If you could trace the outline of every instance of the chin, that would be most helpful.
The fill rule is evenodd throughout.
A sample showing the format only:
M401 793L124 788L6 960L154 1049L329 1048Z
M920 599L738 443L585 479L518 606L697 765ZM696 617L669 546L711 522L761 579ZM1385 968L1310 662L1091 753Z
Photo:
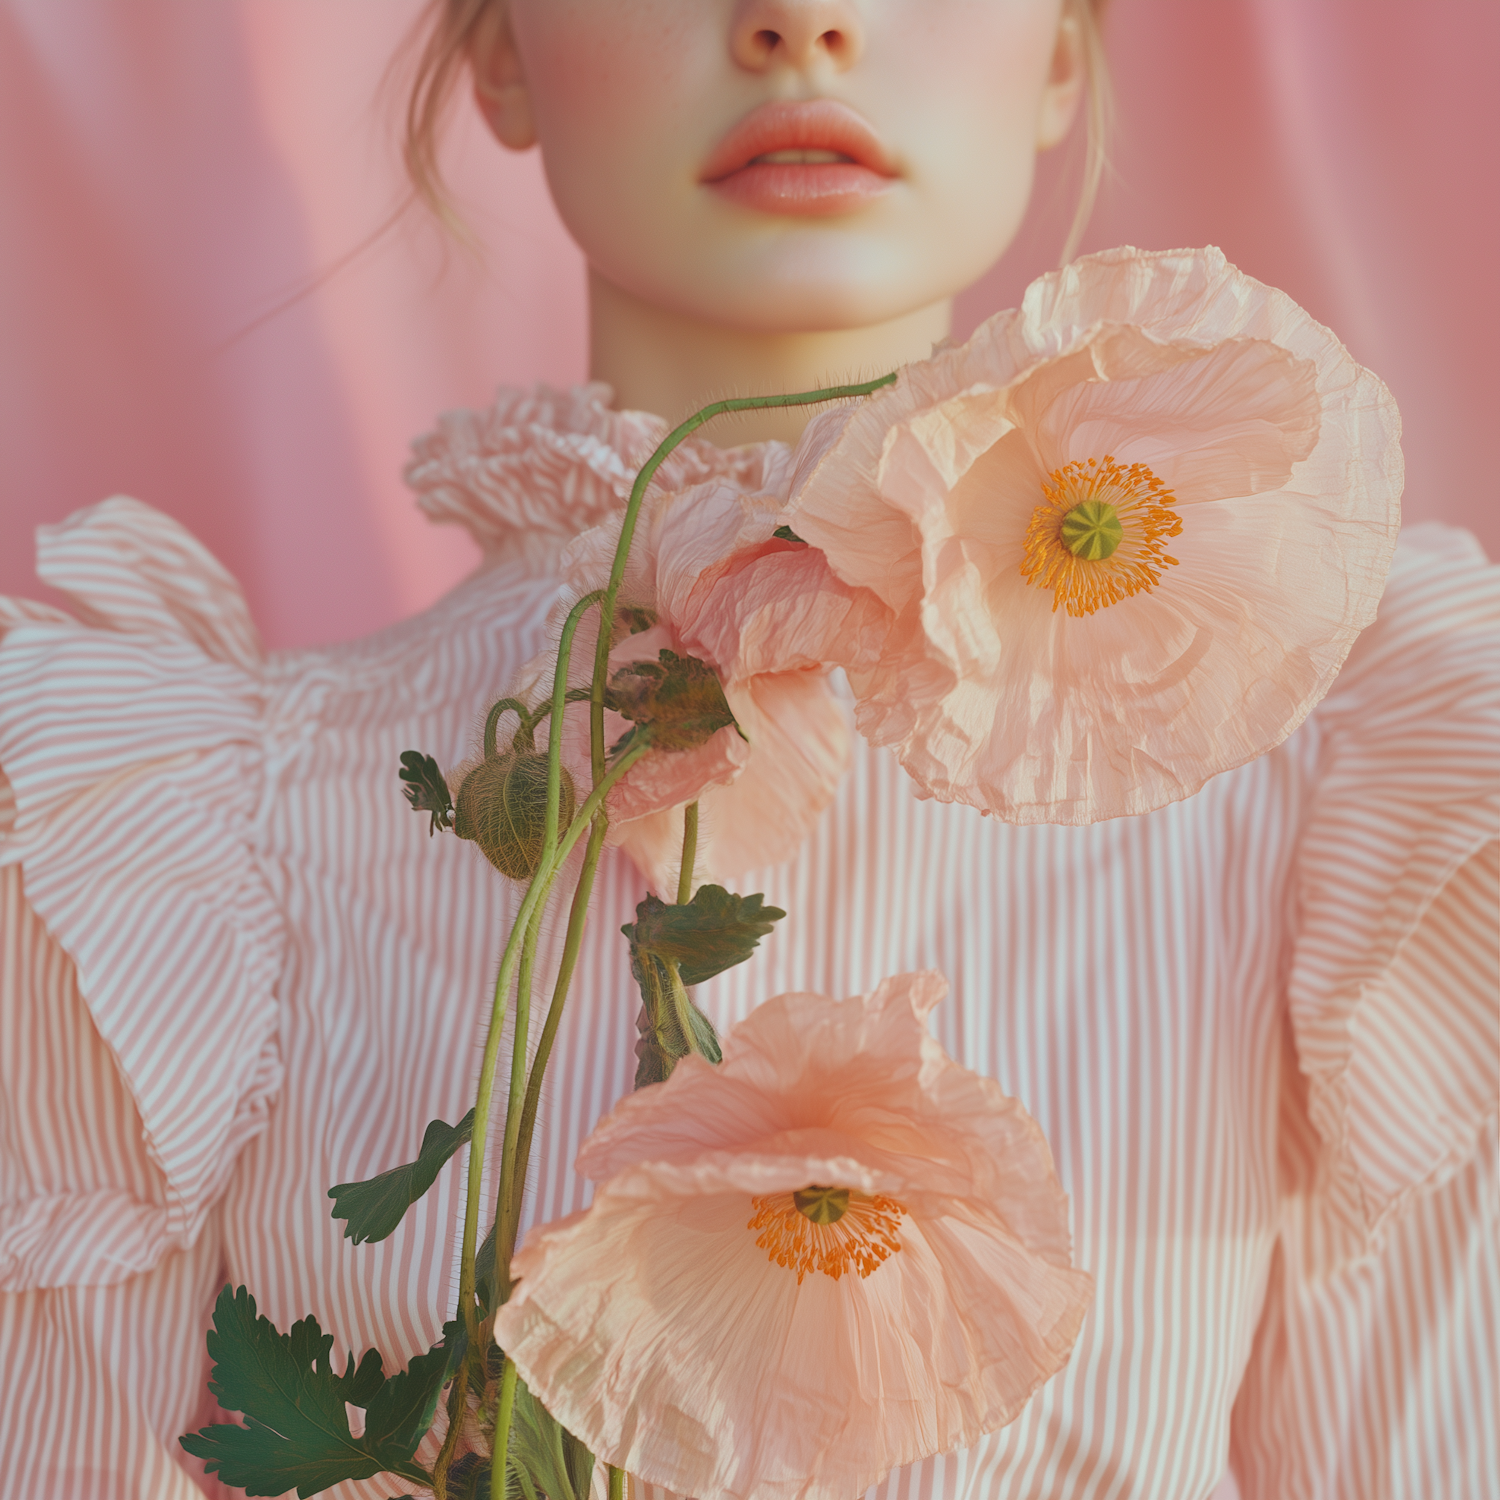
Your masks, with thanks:
M680 275L633 290L646 301L694 321L763 334L826 333L873 327L902 318L953 296L988 267L989 262L937 275L929 258L882 256L777 257L769 263L736 261L728 265L683 267Z

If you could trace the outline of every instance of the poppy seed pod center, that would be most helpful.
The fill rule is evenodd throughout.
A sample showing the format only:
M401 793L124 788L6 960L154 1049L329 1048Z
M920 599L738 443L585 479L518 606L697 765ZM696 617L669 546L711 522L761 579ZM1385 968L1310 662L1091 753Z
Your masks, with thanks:
M1108 456L1065 464L1042 483L1044 499L1034 510L1024 538L1021 572L1028 582L1054 591L1053 610L1062 605L1070 616L1081 617L1151 589L1159 582L1164 568L1178 562L1165 551L1164 539L1181 533L1182 521L1173 508L1177 497L1147 465L1138 462L1125 465Z
M1106 501L1090 500L1077 505L1063 516L1060 528L1060 538L1064 546L1076 556L1091 560L1100 560L1110 557L1118 548L1123 537L1123 530L1116 507Z
M795 1271L799 1285L809 1271L818 1271L836 1280L852 1270L865 1279L902 1246L896 1232L907 1209L894 1198L812 1183L803 1189L751 1199L755 1212L746 1227L760 1231L755 1242L776 1265Z
M850 1198L849 1190L835 1187L811 1184L809 1186L792 1194L793 1202L796 1209L814 1224L830 1224L838 1222L847 1212Z

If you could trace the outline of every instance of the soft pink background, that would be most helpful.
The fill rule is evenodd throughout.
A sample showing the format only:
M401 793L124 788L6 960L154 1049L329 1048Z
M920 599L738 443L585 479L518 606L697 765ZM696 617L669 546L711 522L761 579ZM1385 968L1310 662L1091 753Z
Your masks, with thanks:
M391 109L375 100L381 72L418 5L404 0L11 0L0 11L0 592L42 593L31 575L32 528L113 492L131 492L183 520L240 575L270 645L354 637L424 606L473 562L466 538L423 521L398 478L408 442L443 407L486 403L496 383L580 379L585 355L581 265L549 206L536 159L502 154L461 110L450 148L451 173L484 254L453 248L419 215L372 239L400 197ZM1499 553L1491 451L1500 396L1490 352L1499 331L1500 149L1500 7L1491 0L1114 0L1107 30L1121 107L1115 169L1083 247L1219 244L1246 271L1289 290L1391 384L1405 413L1409 514L1469 524ZM1072 203L1065 151L1047 162L1029 223L1011 254L961 301L962 333L1054 263Z

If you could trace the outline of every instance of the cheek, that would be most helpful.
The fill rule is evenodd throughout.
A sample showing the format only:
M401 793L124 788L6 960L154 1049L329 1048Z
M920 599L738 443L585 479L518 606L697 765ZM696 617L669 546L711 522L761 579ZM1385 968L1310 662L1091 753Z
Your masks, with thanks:
M1039 109L1052 58L1059 7L1055 0L938 0L925 6L902 38L890 38L890 56L881 58L884 85L894 99L910 99L905 122L917 169L917 185L941 203L947 214L1009 221L1013 226L1023 213L1033 174Z
M689 103L672 90L673 77L691 69L691 53L702 49L704 25L692 26L681 5L648 0L513 0L513 25L526 70L538 131L553 188L566 215L569 199L621 198L675 166L684 130L693 124Z

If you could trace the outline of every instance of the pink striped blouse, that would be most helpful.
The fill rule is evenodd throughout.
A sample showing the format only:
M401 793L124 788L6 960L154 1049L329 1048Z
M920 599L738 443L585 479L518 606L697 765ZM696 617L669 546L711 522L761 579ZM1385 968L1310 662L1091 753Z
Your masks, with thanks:
M1156 814L1083 828L1013 827L915 797L895 761L858 743L852 774L798 859L739 882L792 913L754 959L699 992L721 1026L784 989L851 995L898 971L938 967L954 984L935 1025L949 1051L1023 1100L1046 1132L1071 1201L1076 1257L1098 1289L1072 1360L1007 1430L887 1480L885 1497L1203 1500L1231 1469L1243 1496L1272 1500L1500 1495L1497 1435L1496 912L1500 587L1467 535L1431 525L1407 534L1381 610L1328 698L1284 746ZM34 1500L175 1500L226 1493L177 1447L177 1435L214 1418L203 1335L220 1285L244 1282L281 1327L312 1311L343 1347L381 1349L389 1369L435 1341L452 1302L463 1172L456 1161L390 1240L353 1248L329 1213L328 1186L410 1160L429 1119L457 1120L470 1103L489 982L516 895L466 843L430 836L399 795L398 754L419 747L449 765L469 752L477 717L539 643L559 547L614 506L663 424L607 410L599 387L503 396L490 413L453 415L420 446L411 477L431 515L470 527L487 565L424 615L355 645L264 656L234 580L177 524L134 500L111 499L41 533L39 571L74 611L0 600L0 1329L4 1492ZM630 1087L635 1000L619 933L645 885L619 853L608 856L541 1120L530 1216L549 1220L587 1201L570 1162L595 1118ZM719 471L754 485L764 449L723 453L700 444L675 459L667 483ZM337 1493L372 1500L397 1488L375 1480Z

